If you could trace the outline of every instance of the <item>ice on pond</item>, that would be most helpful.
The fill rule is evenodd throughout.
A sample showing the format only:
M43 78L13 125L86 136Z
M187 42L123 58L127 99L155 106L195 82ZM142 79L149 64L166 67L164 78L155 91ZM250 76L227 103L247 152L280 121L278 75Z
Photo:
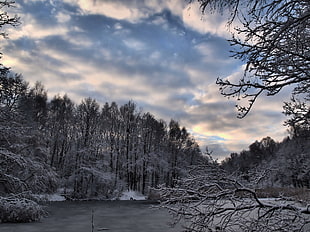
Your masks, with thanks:
M172 228L168 225L171 219L167 211L160 209L154 209L153 205L149 204L148 201L132 201L90 201L76 202L78 201L51 202L47 203L47 210L49 211L49 215L47 218L43 218L40 222L30 223L21 223L17 224L11 223L5 224L7 223L0 224L0 231L13 232L93 232L107 230L112 232L173 232L180 231L180 228ZM92 224L94 228L92 231Z

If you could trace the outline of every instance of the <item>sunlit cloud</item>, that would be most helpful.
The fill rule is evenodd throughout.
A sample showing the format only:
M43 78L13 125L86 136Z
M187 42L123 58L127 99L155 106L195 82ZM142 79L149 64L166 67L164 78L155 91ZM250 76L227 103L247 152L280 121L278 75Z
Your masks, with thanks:
M202 13L202 11L199 5L198 1L193 1L188 7L183 10L182 15L185 25L204 34L209 33L220 36L225 38L229 38L229 33L227 25L227 15L214 12L215 13Z
M50 98L57 94L66 94L78 104L83 98L90 97L94 98L101 104L114 101L121 105L133 99L138 106L167 121L173 118L180 121L180 124L186 126L203 148L207 146L221 159L231 152L239 152L253 142L267 136L280 140L285 134L285 129L282 125L284 118L281 112L281 102L285 95L271 99L264 97L258 101L249 115L243 120L237 119L235 108L237 101L233 99L228 100L221 95L215 81L219 77L237 81L243 73L243 63L230 57L227 28L225 24L225 16L213 15L201 15L201 11L196 3L190 4L186 1L170 0L130 0L75 0L53 1L28 0L20 2L14 12L18 13L22 19L22 24L17 28L9 29L10 40L5 40L2 45L4 54L2 62L16 72L21 73L30 84L40 81L45 85Z
M63 0L70 4L74 3L80 8L83 14L101 14L115 19L122 20L126 20L132 22L137 22L142 19L146 18L153 14L161 11L165 9L168 9L180 15L183 9L187 4L186 1L164 0L143 0L139 1L117 0Z

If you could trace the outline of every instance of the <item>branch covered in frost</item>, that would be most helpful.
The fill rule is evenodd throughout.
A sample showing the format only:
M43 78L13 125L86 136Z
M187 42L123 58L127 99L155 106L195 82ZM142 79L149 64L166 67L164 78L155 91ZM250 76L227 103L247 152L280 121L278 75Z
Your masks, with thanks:
M236 179L230 178L225 175L224 171L215 165L208 165L204 167L199 167L194 171L190 177L179 182L175 188L161 188L162 207L167 208L174 218L174 223L181 223L187 232L193 231L197 232L210 231L228 231L232 232L243 231L262 231L266 232L277 231L301 231L304 226L308 223L306 215L309 214L310 207L304 207L300 206L295 203L282 200L267 199L260 199L254 190L240 184Z
M230 43L233 48L232 56L244 62L244 75L239 76L239 80L231 80L231 78L218 78L217 83L220 87L221 94L229 98L234 96L238 101L237 108L240 118L245 117L249 112L258 98L265 93L268 97L278 94L284 87L292 86L292 95L305 94L309 94L310 81L309 76L309 70L310 60L309 56L310 44L309 36L310 20L310 13L309 0L290 0L282 1L276 0L272 1L252 0L196 0L200 3L202 12L206 14L210 12L229 13L228 25L232 26Z

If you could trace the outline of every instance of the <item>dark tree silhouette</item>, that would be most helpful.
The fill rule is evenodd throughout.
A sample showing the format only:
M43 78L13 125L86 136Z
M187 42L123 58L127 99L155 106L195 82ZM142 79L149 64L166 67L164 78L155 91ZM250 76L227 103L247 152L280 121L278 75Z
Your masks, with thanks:
M12 26L14 27L19 25L20 23L19 19L21 19L16 15L12 16L8 14L8 13L6 10L11 7L15 7L15 1L11 0L0 0L0 36L2 36L4 38L8 38L8 34L4 31L4 28L7 26ZM1 64L0 65L0 74L3 75L7 74L9 68L6 67ZM0 58L2 57L2 53L0 51Z
M203 13L211 12L231 12L227 22L231 27L235 27L231 31L232 37L229 41L234 49L232 56L246 62L244 74L236 84L233 80L217 78L217 83L223 96L230 97L236 97L241 102L236 106L239 112L238 118L243 118L248 114L257 98L264 93L268 96L272 96L278 94L284 87L293 86L292 95L303 94L309 94L310 78L310 4L309 0L275 0L271 1L253 0L197 0L200 4ZM248 102L244 106L244 99Z

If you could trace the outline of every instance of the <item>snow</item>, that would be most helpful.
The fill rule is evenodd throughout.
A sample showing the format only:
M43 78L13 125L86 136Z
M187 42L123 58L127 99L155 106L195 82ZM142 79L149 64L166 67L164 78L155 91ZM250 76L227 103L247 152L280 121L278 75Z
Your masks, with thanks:
M56 193L52 194L34 194L34 196L38 199L42 201L56 202L61 201L66 201L66 198L60 193L62 193L62 189L59 189ZM121 196L118 200L146 200L147 198L147 197L136 191L129 190L131 191L124 191Z
M41 201L46 201L51 202L64 201L66 200L64 196L63 196L58 193L53 193L55 194L33 194L33 196L37 199Z
M123 200L146 200L146 196L144 196L140 193L135 191L130 190L128 191L123 192L121 197L118 199Z
M48 201L54 201L52 202L59 201L64 201L67 199L63 196L58 194L51 194L47 196Z

